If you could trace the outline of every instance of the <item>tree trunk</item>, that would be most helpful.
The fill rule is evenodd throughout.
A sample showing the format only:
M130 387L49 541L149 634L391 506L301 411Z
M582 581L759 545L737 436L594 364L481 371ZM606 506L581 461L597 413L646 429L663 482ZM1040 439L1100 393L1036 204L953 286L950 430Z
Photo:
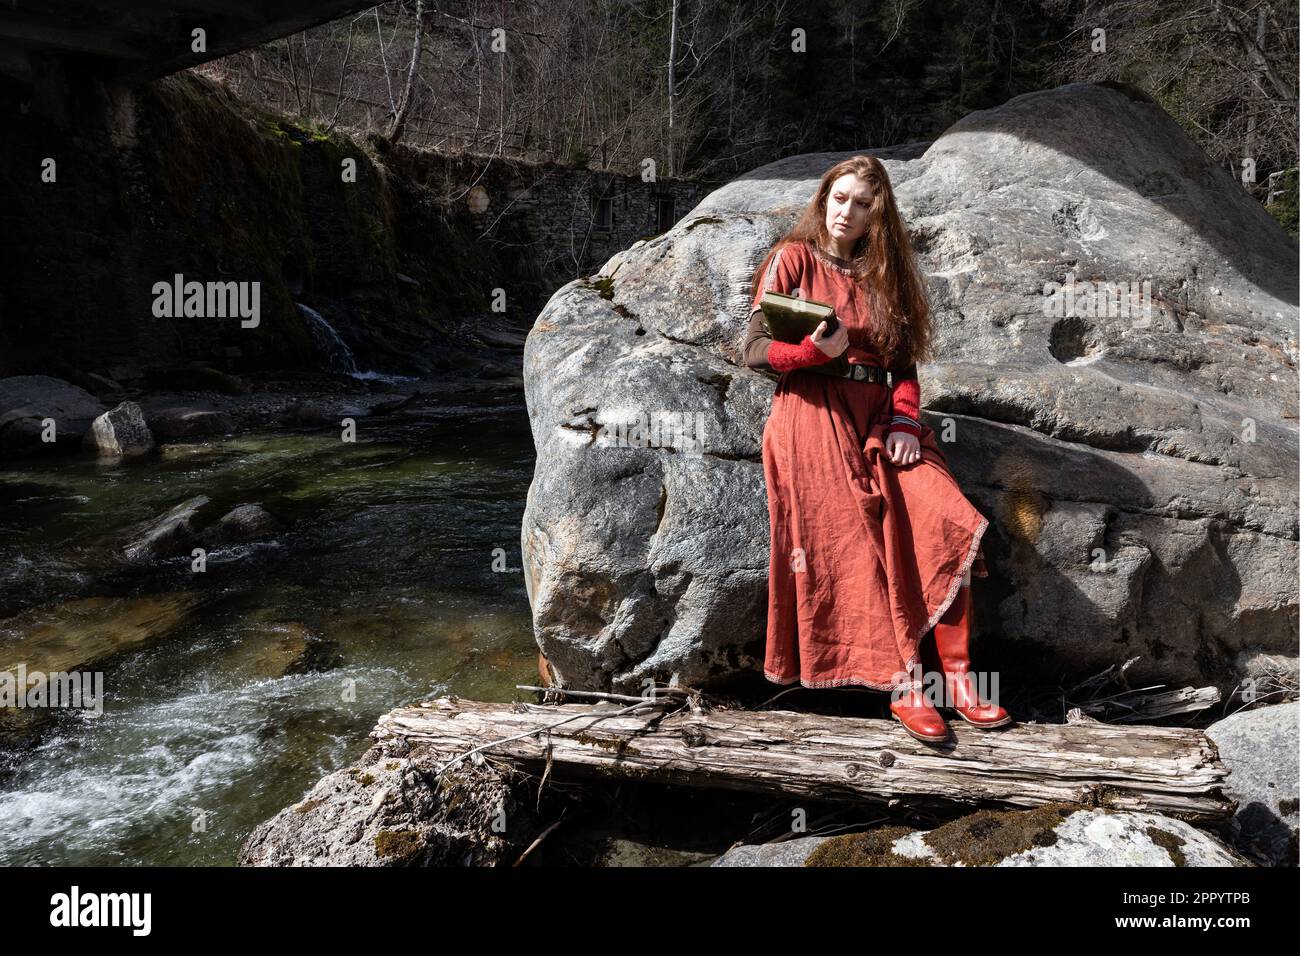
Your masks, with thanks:
M667 86L667 118L668 124L666 173L668 177L674 177L676 173L674 159L675 113L676 84L675 69L679 0L672 0L670 27Z
M424 19L424 0L417 0L415 19L415 36L405 88L387 138L394 143L399 141L404 132L409 109L414 92L414 83L421 51Z
M1246 94L1249 98L1248 115L1244 154L1249 159L1257 166L1258 160L1256 153L1256 131L1260 91L1256 89L1247 87ZM1257 29L1255 41L1258 48L1262 50L1264 45L1266 30L1265 12L1261 6L1258 12ZM1256 183L1252 182L1249 188L1251 192L1255 191ZM1254 72L1260 72L1256 66Z

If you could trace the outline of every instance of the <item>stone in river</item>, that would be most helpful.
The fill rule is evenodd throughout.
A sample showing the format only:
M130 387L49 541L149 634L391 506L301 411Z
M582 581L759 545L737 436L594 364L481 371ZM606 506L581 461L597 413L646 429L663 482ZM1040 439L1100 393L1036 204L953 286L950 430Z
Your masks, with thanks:
M132 401L125 401L96 418L85 441L103 458L120 458L146 454L154 449L155 443L139 405Z

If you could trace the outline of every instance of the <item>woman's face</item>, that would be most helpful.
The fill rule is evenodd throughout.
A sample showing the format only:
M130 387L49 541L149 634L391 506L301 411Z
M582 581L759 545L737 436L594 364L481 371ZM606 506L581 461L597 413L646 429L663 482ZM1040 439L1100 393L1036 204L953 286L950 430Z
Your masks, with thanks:
M832 182L826 198L826 210L825 227L831 239L851 247L864 233L867 225L868 212L873 197L869 182L852 173L847 173Z

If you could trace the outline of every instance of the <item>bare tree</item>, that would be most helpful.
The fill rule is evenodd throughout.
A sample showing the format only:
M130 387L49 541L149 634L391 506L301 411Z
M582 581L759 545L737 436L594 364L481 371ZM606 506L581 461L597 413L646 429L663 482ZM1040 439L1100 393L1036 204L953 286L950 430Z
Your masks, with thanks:
M417 0L415 16L414 39L405 85L400 102L396 110L388 135L389 140L394 143L400 140L404 132L408 113L415 90L415 79L421 51L424 28L424 0Z
M1239 175L1246 160L1257 170L1256 183L1247 185L1263 200L1267 173L1296 166L1297 63L1300 21L1295 0L1207 0L1189 3L1170 0L1124 0L1120 2L1085 1L1074 10L1074 30L1060 45L1066 55L1059 60L1055 73L1059 81L1117 79L1133 82L1149 92L1198 140L1207 153ZM1106 54L1091 51L1090 38L1096 28L1105 30ZM1062 7L1064 0L1043 0L1046 8Z
M951 24L917 16L921 0L837 5L830 17L816 0L740 0L729 5L687 0L393 0L358 14L200 67L255 103L339 128L377 132L414 146L636 173L646 157L657 157L662 175L726 178L776 157L814 149L879 146L935 134L966 112L1054 82L1124 78L1150 92L1220 161L1238 170L1246 157L1255 161L1260 181L1295 164L1297 0L1060 0L966 0ZM811 27L816 53L794 53L788 40L793 26ZM1093 53L1089 41L1094 27L1105 27L1110 42L1104 55Z

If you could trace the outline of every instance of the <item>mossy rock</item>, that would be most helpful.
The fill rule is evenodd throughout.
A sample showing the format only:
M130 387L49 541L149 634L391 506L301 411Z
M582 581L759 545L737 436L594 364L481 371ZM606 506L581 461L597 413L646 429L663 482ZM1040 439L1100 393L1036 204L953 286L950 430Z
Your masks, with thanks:
M809 866L1211 866L1250 866L1249 862L1211 835L1176 817L1138 811L1121 811L1064 802L1055 802L1027 810L982 809L925 832L895 825L823 840L805 860Z
M931 866L930 861L920 857L909 857L894 853L893 846L898 840L915 832L912 828L900 825L893 825L858 833L832 838L820 844L809 856L805 866L845 866L849 867L870 866Z
M374 842L376 855L381 859L403 861L409 860L418 855L423 848L423 839L420 833L414 830L399 830L397 831L382 831L375 835Z

